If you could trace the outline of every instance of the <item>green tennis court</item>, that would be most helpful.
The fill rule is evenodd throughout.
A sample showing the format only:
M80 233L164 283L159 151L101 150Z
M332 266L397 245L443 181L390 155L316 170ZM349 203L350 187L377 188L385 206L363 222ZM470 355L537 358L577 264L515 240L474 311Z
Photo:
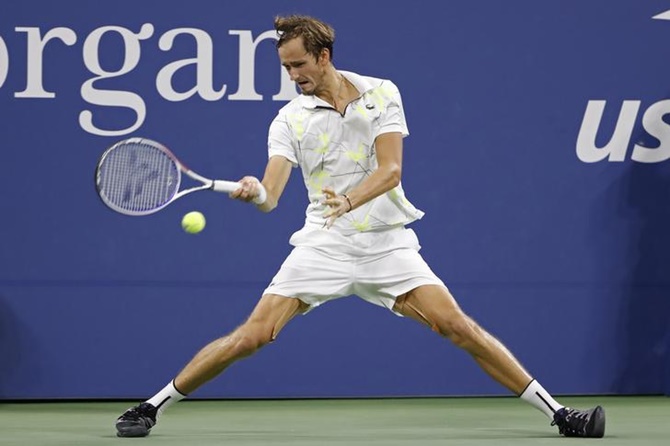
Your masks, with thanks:
M605 407L607 414L607 431L604 439L568 439L559 436L543 415L516 398L442 398L319 400L257 400L185 401L169 408L149 437L138 439L122 439L115 436L114 419L134 402L82 402L8 403L0 404L0 444L29 446L82 445L90 446L142 442L149 444L174 445L362 445L533 445L581 442L605 442L609 445L654 445L667 444L670 433L670 398L658 397L584 397L561 398L562 403L583 408L598 403Z

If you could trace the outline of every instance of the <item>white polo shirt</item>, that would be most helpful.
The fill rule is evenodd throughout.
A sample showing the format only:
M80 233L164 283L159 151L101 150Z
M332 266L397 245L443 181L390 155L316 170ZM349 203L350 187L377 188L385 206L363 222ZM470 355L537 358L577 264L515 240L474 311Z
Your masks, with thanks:
M325 227L326 219L322 216L328 209L322 202L324 198L322 187L330 186L339 194L346 194L378 168L374 142L376 137L384 133L399 132L405 137L408 133L400 93L395 84L389 80L368 77L345 71L339 71L362 95L350 103L343 116L329 104L316 96L301 95L292 100L280 110L270 126L268 140L269 157L282 156L301 168L309 200L306 212L305 229ZM393 189L348 213L338 218L330 230L344 235L395 228L403 226L422 217L424 213L416 208L406 199L402 186L398 185Z

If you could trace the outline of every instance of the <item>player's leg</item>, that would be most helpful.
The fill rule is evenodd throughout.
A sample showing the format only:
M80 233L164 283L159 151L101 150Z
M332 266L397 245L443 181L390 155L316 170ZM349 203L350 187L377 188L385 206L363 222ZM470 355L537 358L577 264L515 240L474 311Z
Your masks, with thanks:
M229 334L208 344L190 361L174 380L175 387L185 394L189 394L206 382L220 374L224 369L237 360L248 356L276 338L282 328L295 316L303 313L309 306L298 299L269 294L262 297L246 322Z
M532 379L528 373L502 343L487 332L462 311L448 290L444 287L436 285L424 285L398 297L393 310L403 315L425 324L438 333L448 338L455 344L469 352L487 374L498 382L519 396Z
M117 430L121 436L145 436L165 409L219 374L235 361L251 354L259 348L274 339L287 322L296 315L336 298L351 294L349 287L351 262L346 259L337 259L327 255L321 250L296 246L285 260L247 321L227 336L212 342L203 348L185 367L171 383L147 401L127 411L117 421ZM299 241L299 237L293 236L292 240ZM281 296L293 296L288 298Z
M544 413L559 426L559 432L567 436L603 437L605 425L604 411L600 406L586 411L581 411L564 407L554 400L548 392L535 380L529 374L509 350L497 339L485 330L470 317L464 313L446 287L438 285L423 285L399 296L396 300L393 311L421 322L468 352L487 374L498 382Z
M172 382L147 401L127 410L116 422L117 435L125 437L137 437L146 436L164 410L221 373L234 362L252 354L260 348L275 339L280 331L293 317L306 311L308 305L298 299L271 294L266 294L260 300L248 319L231 333L208 344L196 354Z

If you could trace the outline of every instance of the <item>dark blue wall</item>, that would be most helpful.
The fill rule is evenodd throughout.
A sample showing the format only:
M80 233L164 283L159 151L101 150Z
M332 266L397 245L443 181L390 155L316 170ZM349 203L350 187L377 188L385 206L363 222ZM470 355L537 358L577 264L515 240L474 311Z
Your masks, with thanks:
M405 140L403 183L410 199L428 214L413 226L420 236L425 258L450 287L465 310L505 342L549 391L556 393L670 393L669 323L670 134L668 96L670 21L655 17L670 7L662 0L436 1L398 5L384 1L141 1L96 2L25 0L0 6L0 196L0 399L145 397L164 385L202 345L241 324L290 248L287 237L301 226L307 198L296 170L278 210L267 216L217 194L200 193L179 201L158 214L141 218L124 217L107 210L97 199L92 180L96 160L106 147L127 136L145 136L164 142L200 174L227 179L261 174L266 161L266 126L285 101L272 99L280 90L280 68L272 40L265 40L256 47L254 83L258 100L232 100L240 85L239 30L256 37L272 29L273 15L299 12L320 16L337 28L336 67L394 80L402 90L411 136ZM467 355L419 325L352 298L334 302L290 323L278 341L197 392L198 397L267 397L507 394L476 367ZM213 89L227 91L216 101L195 95L184 100L167 100L156 86L157 74L168 64L196 56L195 38L179 35L169 51L159 48L160 37L176 28L198 28L209 36L213 45ZM119 71L127 54L119 32L108 31L94 49L94 34L107 25L139 32L142 24L153 24L153 35L141 41L138 64L125 75L95 82L95 89L132 92L143 100L147 111L141 122L129 106L96 106L84 86L93 76L89 62L98 56L103 70ZM180 216L195 208L207 214L208 228L196 237L181 232ZM42 50L42 94L26 80L37 71L39 42L54 28L64 40L51 39ZM185 93L197 83L193 65L177 71L173 89ZM92 112L95 126L110 133L87 131L78 119L84 110Z

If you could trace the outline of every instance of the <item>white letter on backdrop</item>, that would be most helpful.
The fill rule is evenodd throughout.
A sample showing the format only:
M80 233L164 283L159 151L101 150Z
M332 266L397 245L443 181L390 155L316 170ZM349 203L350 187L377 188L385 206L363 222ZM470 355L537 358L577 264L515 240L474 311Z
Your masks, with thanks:
M117 77L127 74L135 68L140 60L141 53L140 40L145 40L152 36L154 31L153 24L145 23L137 34L125 28L116 26L107 26L96 29L86 39L83 50L83 56L86 67L96 76L86 81L81 88L81 96L88 104L111 107L123 107L132 109L137 115L134 124L126 128L115 130L105 130L98 127L93 123L93 113L87 109L80 113L79 120L81 127L89 133L102 136L119 136L133 132L142 125L146 116L146 107L143 99L137 94L128 91L108 90L100 90L95 88L94 83L99 80ZM108 32L116 32L123 38L125 51L124 59L122 67L116 71L106 71L101 67L99 59L99 46L102 36Z
M14 96L18 98L55 98L55 93L45 91L43 87L43 52L46 45L49 41L55 38L60 40L70 47L77 41L77 37L73 30L64 27L60 27L49 30L42 40L41 36L40 29L35 27L15 27L16 32L25 32L27 35L27 80L25 90L15 93Z
M159 48L165 52L172 48L175 37L180 34L190 34L196 39L196 58L186 59L173 62L161 69L156 78L156 87L161 96L170 101L176 102L185 100L197 93L204 99L208 101L216 101L225 95L226 87L225 83L218 92L213 87L213 44L210 36L203 30L191 28L181 28L168 31L159 39ZM186 92L177 92L172 85L172 78L179 69L192 64L196 66L196 78L195 86Z

